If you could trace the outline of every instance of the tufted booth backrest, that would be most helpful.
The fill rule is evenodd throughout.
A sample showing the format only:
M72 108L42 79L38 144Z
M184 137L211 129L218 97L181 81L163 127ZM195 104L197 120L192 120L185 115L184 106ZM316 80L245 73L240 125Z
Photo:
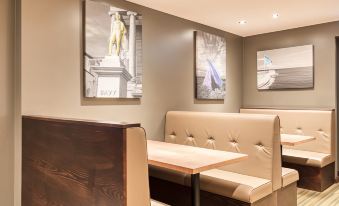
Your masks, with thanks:
M325 110L289 110L267 109L241 109L240 113L271 114L278 115L280 119L281 131L282 134L295 134L312 136L316 137L316 140L305 143L295 146L286 148L291 148L301 150L317 152L321 153L330 154L334 161L335 155L335 119L333 110L323 111Z
M190 112L169 111L166 116L165 135L165 141L173 143L203 147L207 148L249 154L249 159L220 168L224 170L257 177L272 180L273 190L279 189L281 185L281 157L280 144L279 121L278 117L274 115L237 114L225 113Z

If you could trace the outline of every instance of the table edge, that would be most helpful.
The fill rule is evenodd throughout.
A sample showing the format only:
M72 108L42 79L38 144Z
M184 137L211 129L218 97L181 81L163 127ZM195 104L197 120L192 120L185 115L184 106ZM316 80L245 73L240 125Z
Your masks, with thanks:
M242 156L229 160L226 161L228 162L220 162L208 165L193 169L166 163L163 163L158 161L152 160L148 160L148 164L154 166L162 167L163 168L176 171L178 172L182 172L186 174L195 174L210 170L215 169L231 164L237 163L244 160L248 159L248 156L249 155L240 153Z

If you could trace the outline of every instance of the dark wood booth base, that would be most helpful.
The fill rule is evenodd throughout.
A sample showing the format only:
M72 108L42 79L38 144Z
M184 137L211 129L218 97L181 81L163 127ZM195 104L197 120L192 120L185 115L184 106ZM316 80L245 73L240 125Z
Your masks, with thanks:
M167 181L152 177L150 177L150 186L151 198L173 206L186 206L191 205L191 191L190 187ZM200 191L200 200L201 206L250 206L251 204L219 195L211 193L204 191Z
M22 206L92 206L96 205L105 206L119 205L123 206L127 206L126 157L126 129L130 127L139 127L141 124L117 124L105 122L100 122L80 120L61 119L24 116L22 120L22 142Z
M297 170L299 173L299 180L296 185L300 188L321 192L325 190L333 184L335 183L335 163L332 163L322 168L295 164L291 163L283 162L283 167L291 168Z

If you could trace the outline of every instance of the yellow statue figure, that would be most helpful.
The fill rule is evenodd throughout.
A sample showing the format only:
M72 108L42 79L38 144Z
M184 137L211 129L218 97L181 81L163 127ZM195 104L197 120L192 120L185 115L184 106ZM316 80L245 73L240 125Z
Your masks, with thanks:
M121 15L117 12L116 11L115 15L111 15L112 21L111 28L111 32L109 44L109 55L111 56L113 52L113 45L115 45L115 54L118 56L120 56L121 46L124 36L125 35L127 31L125 26L123 22L121 20ZM113 19L114 17L114 21Z

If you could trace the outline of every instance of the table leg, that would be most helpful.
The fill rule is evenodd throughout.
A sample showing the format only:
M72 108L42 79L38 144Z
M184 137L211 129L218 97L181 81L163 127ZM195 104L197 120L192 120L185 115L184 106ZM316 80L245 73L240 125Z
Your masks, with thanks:
M283 155L282 151L283 147L281 143L280 145L281 153L281 167L283 167Z
M192 174L191 177L191 200L192 206L200 206L200 174L198 173L196 174Z

